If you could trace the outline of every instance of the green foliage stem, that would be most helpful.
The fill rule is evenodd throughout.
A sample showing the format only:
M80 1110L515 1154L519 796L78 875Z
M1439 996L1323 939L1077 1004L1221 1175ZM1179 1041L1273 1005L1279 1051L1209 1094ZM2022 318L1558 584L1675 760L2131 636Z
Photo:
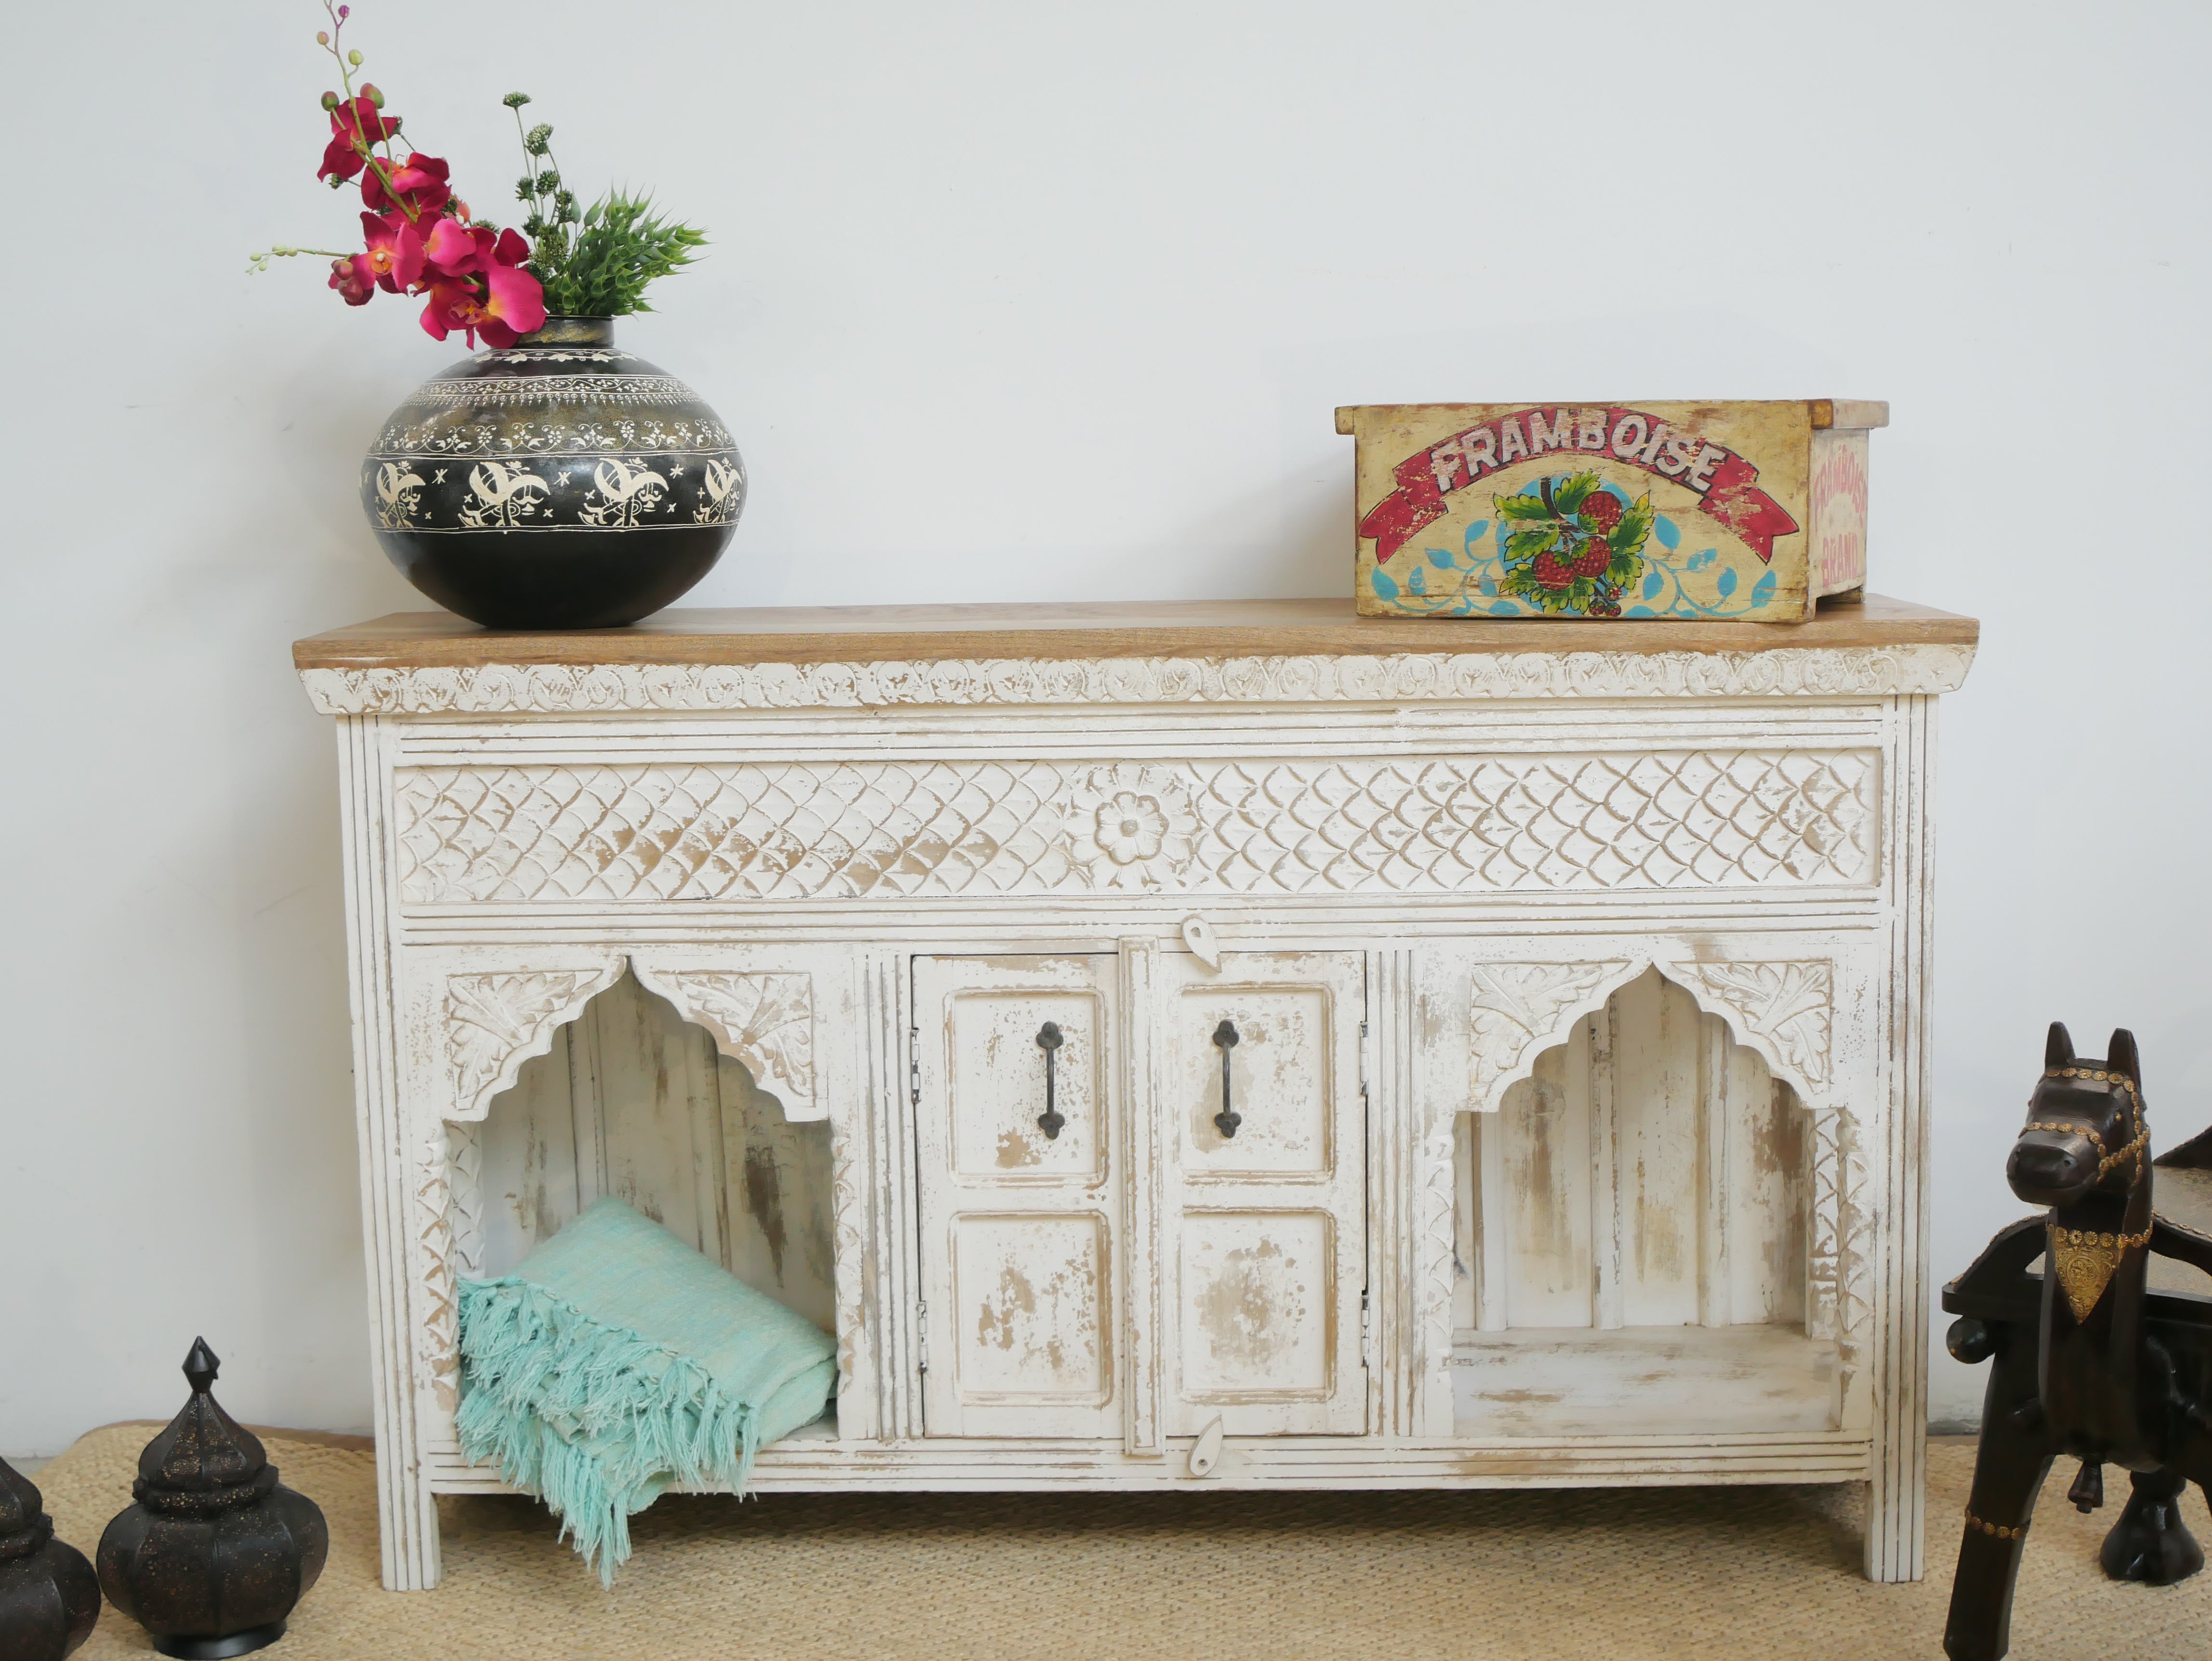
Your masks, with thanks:
M541 281L548 314L571 316L620 316L653 309L642 296L649 283L690 264L707 240L700 230L653 211L651 197L613 190L587 208L580 208L574 194L564 187L550 149L551 126L542 124L524 131L520 108L531 100L518 92L503 100L514 111L528 171L517 183L517 197L529 206L523 227L532 240L532 256L525 267Z

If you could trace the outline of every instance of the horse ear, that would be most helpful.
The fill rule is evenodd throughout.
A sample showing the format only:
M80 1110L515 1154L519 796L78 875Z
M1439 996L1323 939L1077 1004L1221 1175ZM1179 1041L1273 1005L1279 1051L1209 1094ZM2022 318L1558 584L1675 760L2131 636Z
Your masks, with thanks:
M2050 1026L2046 1041L2045 1069L2055 1069L2071 1065L2075 1058L2068 1031L2063 1023L2054 1021Z
M2124 1029L2115 1029L2108 1045L2106 1066L2107 1070L2121 1073L2141 1087L2140 1063L2136 1043L2130 1032Z

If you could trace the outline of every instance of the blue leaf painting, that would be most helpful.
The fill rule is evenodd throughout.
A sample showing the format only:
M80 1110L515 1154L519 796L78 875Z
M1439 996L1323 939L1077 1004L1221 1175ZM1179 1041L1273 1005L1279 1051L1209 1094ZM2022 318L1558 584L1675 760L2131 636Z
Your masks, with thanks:
M1662 545L1670 551L1678 548L1680 538L1680 529L1670 518L1663 514L1658 514L1654 519L1654 532Z
M1454 563L1453 556L1445 550L1431 548L1425 551L1431 565L1439 569L1451 569Z
M1398 586L1395 581L1378 567L1372 574L1371 581L1374 591L1378 597L1387 601L1395 601L1399 596Z
M1750 602L1755 606L1764 605L1771 600L1776 586L1776 574L1770 570L1761 577L1753 589Z
M1717 556L1717 549L1707 548L1692 554L1686 562L1686 569L1692 572L1701 571L1714 563Z
M1721 573L1717 581L1717 590L1721 599L1725 599L1732 595L1737 585L1737 575L1734 568L1726 568Z
M1424 570L1417 567L1410 572L1406 587L1411 593L1418 596L1425 593L1425 574Z
M1643 605L1637 605L1627 609L1625 615L1630 618L1651 618L1657 615L1651 607Z
M1504 616L1518 616L1522 614L1520 607L1513 602L1507 600L1499 600L1492 605L1489 609L1493 615Z
M1490 522L1486 520L1478 520L1470 524L1465 533L1463 540L1465 551L1473 556L1476 544L1488 532Z
M1648 601L1656 597L1663 586L1664 577L1661 572L1655 569L1646 576L1642 590L1642 598Z

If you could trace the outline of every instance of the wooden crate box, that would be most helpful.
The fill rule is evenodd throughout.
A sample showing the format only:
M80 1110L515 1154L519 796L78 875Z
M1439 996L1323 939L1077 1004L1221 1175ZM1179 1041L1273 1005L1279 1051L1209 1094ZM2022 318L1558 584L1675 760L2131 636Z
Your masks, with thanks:
M1888 423L1886 402L1814 399L1587 405L1461 404L1346 406L1336 411L1336 430L1357 439L1356 604L1361 615L1803 622L1821 596L1860 589L1864 583L1868 431Z

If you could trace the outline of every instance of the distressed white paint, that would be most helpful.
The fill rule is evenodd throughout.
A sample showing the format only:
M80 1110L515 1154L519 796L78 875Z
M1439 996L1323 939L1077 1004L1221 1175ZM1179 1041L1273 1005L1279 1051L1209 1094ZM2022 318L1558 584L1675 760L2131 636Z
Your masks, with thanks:
M1457 1424L1468 1437L1650 1434L1705 1431L1719 1434L1828 1432L1837 1428L1840 1371L1835 1346L1779 1325L1728 1328L1525 1329L1498 1335L1471 1335L1455 1352L1452 1372Z
M1496 699L1431 666L1203 666L1159 703L1097 666L997 673L979 703L960 675L814 668L771 695L574 714L532 672L530 699L430 698L428 682L343 721L367 1219L375 1280L387 1580L416 1587L437 1579L433 1492L482 1489L451 1444L453 1278L496 1256L497 1081L549 1063L568 1024L630 970L747 1067L800 1064L791 1022L754 1019L805 979L807 1087L782 1105L829 1121L834 1309L842 1377L835 1432L767 1451L763 1486L1163 1486L1186 1482L1190 1441L1217 1411L1231 1422L1212 1481L1236 1486L1862 1480L1870 1487L1868 1567L1880 1579L1919 1573L1922 1396L1920 1216L1929 723L1918 669L1871 654L1840 666L1796 663L1783 650L1759 673L1724 663L1583 663L1562 651ZM1335 1329L1301 1328L1268 1376L1186 1365L1181 1287L1239 1248L1185 1182L1198 1063L1218 1055L1174 1012L1239 982L1239 960L1291 964L1331 992L1327 1057L1284 1074L1296 1111L1267 1130L1220 1210L1327 1256ZM524 888L447 808L463 780L685 776L740 800L774 767L819 781L854 852L841 877L707 881L708 865L593 875L558 815L531 819L545 869L582 877ZM1699 758L1830 781L1852 806L1849 847L1779 819L1781 856L1748 857L1736 827L1628 808L1611 841L1559 864L1455 847L1442 827L1497 799L1498 781L1653 778ZM1591 1381L1653 1342L1675 1346L1684 1389L1618 1390L1617 1430L1458 1423L1471 1344L1595 1344ZM726 1120L699 1109L719 1064L659 1104L657 1153L606 1156L740 1259ZM912 841L911 811L845 786L897 777L963 792L979 824L1010 812L1017 866L980 843ZM1081 824L1098 779L1155 800L1174 832L1154 856ZM1547 1177L1566 1221L1515 1195L1511 1137L1534 1134L1522 1099L1541 1098L1547 1140L1584 1147ZM1039 1139L1036 1026L1073 1028L1063 1138ZM1726 1430L1662 1404L1734 1377L1774 1415ZM1466 1238L1519 1204L1529 1274ZM1778 1083L1796 1098L1802 1165L1771 1159ZM1224 958L1218 972L1181 948L1196 892ZM1418 801L1434 822L1402 859L1382 818ZM723 1176L684 1178L670 1150L708 1147L720 1124ZM1246 1399L1185 1414L1190 1382ZM1517 808L1497 824L1501 849L1542 822ZM1826 1354L1834 1407L1811 1406L1814 1359ZM1663 868L1640 852L1652 826L1673 840ZM1010 1269L1030 1284L1034 1309L1005 1302ZM977 998L973 1023L945 1025L962 990Z
M1359 1043L1367 1004L1363 954L1227 952L1217 970L1191 953L1166 953L1154 1034L1163 1053L1160 1137L1166 1186L1160 1250L1174 1289L1161 1334L1173 1390L1166 1433L1194 1435L1217 1416L1229 1435L1357 1433L1366 1426L1368 1390L1361 1358L1361 1303L1365 1284L1366 1165ZM1213 1037L1224 1021L1238 1034L1228 1054L1229 1098L1239 1122L1224 1135L1223 1051Z
M1121 1188L1128 1171L1121 1134L1113 956L919 959L914 964L921 1285L931 1342L924 1386L924 1429L938 1436L1121 1436L1125 1402L1116 1378ZM1047 1123L1048 1073L1057 1134ZM1060 1041L1049 1052L1038 1040L1049 1030Z

